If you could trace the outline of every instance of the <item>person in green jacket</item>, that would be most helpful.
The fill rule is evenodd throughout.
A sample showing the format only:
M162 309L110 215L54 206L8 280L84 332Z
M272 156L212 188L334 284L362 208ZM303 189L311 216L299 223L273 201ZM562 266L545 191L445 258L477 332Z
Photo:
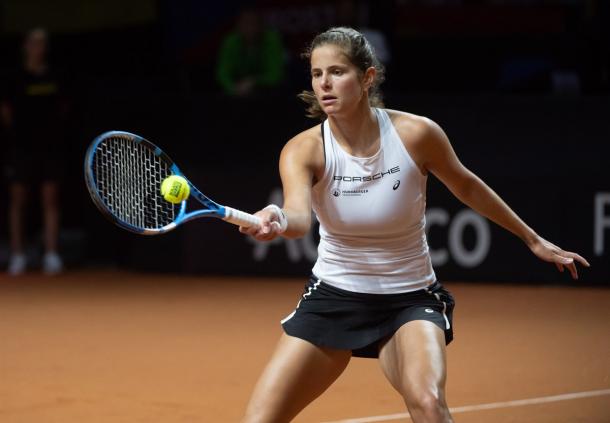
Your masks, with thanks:
M224 92L229 95L244 96L251 94L259 89L276 86L282 82L284 78L285 52L279 34L275 31L264 28L260 15L254 9L245 9L239 16L235 30L228 34L223 41L219 53L216 71L216 77Z

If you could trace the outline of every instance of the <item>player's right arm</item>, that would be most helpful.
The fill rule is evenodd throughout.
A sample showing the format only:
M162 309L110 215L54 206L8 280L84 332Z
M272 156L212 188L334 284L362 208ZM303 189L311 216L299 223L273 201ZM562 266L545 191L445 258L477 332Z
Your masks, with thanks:
M318 126L297 135L286 144L281 152L279 168L283 187L284 201L282 211L287 221L286 230L282 233L279 229L279 225L272 222L278 222L278 218L272 210L264 209L255 214L262 219L262 223L259 227L245 228L240 228L241 232L246 233L261 241L269 241L280 235L289 238L296 238L304 236L310 229L312 218L312 187L315 180L319 177L324 165L324 155Z

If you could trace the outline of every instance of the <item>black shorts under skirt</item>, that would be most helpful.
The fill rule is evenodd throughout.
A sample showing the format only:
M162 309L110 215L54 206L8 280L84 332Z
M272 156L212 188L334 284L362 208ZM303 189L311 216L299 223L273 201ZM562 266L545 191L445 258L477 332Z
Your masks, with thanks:
M438 281L427 288L411 292L395 294L373 294L353 292L334 287L312 276L305 286L304 293L295 310L281 322L284 330L289 335L303 339L321 347L346 350L351 350L354 357L378 358L380 343L389 338L405 323L416 320L426 320L432 322L444 331L446 345L453 340L452 314L455 302L453 296Z

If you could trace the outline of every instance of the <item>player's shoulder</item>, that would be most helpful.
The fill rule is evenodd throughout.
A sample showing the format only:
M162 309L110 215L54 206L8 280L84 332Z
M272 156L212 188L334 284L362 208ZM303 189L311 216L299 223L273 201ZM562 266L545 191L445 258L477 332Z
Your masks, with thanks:
M411 144L417 144L432 139L442 138L444 135L442 128L435 122L431 119L427 117L405 112L398 110L385 109L402 141Z
M429 136L433 134L440 129L439 125L430 118L402 111L397 110L385 109L399 134L403 139L414 138L421 138Z
M303 131L296 135L287 142L283 150L286 153L294 153L306 157L314 155L318 152L323 151L323 144L321 132L321 124L320 124Z

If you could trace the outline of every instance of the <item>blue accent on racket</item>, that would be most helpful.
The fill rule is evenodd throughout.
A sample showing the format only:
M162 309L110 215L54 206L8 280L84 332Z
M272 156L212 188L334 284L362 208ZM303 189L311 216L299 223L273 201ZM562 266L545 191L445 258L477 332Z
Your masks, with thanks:
M234 224L248 227L260 225L260 218L215 202L199 191L183 174L175 163L157 146L140 136L125 131L109 131L95 138L86 152L84 163L85 180L89 192L97 208L114 223L125 229L138 234L155 235L167 232L185 222L202 217L212 217L219 218ZM192 196L205 207L187 213L186 208L187 199L176 205L165 200L161 194L161 182L171 175L178 175L187 179Z

